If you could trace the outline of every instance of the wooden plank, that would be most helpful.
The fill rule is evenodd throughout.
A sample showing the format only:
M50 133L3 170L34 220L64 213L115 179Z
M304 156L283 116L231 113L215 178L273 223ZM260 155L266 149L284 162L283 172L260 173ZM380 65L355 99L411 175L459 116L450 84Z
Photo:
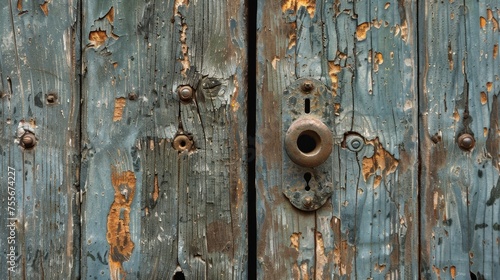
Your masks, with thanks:
M420 138L422 155L421 197L422 201L421 239L422 243L422 276L427 279L494 279L500 272L499 192L500 186L499 135L499 78L498 45L500 41L498 24L500 7L497 1L472 1L454 2L424 1L421 6L422 38L422 56L421 103L420 110L422 117ZM475 139L475 146L470 150L461 150L459 138L464 134L468 134Z
M241 279L247 276L246 193L246 37L244 11L244 1L164 1L131 2L85 2L83 9L84 67L86 71L83 84L83 185L85 189L83 209L83 278L120 279L126 276L141 279L170 278L181 274L188 279ZM194 92L195 100L181 101L176 93L180 86L190 86ZM173 146L177 135L185 135L185 144L193 145L187 150L179 153Z
M79 129L80 97L78 72L80 43L77 2L68 2L55 5L49 1L19 1L7 1L0 11L0 36L1 40L0 57L0 154L0 210L0 247L3 253L0 259L0 279L74 279L79 278L79 222L78 209ZM31 143L24 141L25 137L31 137ZM11 181L13 189L6 188ZM34 140L37 144L30 149ZM20 144L25 143L24 149Z
M417 154L417 80L416 1L283 1L279 3L261 0L258 4L257 32L257 159L256 168L258 244L257 249L258 279L267 279L279 275L279 279L329 279L352 278L359 279L418 278ZM334 135L335 145L331 157L334 193L324 206L315 212L303 212L294 208L282 193L287 182L293 179L283 176L283 158L287 156L283 148L284 134L287 128L281 128L283 107L281 97L286 88L296 80L308 77L321 81L332 91L331 118L335 124L330 128ZM353 131L365 138L362 151L352 152L345 145Z

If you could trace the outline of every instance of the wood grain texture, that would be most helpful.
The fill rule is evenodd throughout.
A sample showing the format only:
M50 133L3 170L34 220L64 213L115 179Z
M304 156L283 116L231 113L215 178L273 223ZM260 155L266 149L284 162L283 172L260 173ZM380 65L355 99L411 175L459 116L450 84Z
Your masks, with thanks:
M279 278L284 279L414 279L418 277L417 148L417 22L415 1L268 1L260 0L258 4L257 27L257 156L256 171L258 234L257 260L259 279ZM329 160L332 165L334 193L324 206L315 212L305 212L295 209L283 194L283 188L291 178L283 176L283 157L287 156L283 149L284 133L287 128L282 127L282 94L296 79L308 77L322 81L332 92L331 114L334 124L330 128L334 135L334 150ZM353 131L364 137L364 148L358 152L352 152L346 147L347 135ZM298 172L297 176L303 176L303 172Z
M246 195L246 38L244 1L163 1L85 1L83 9L84 66L82 127L84 131L82 169L82 185L85 189L83 207L83 278L108 279L171 279L176 272L181 272L188 279L245 279L247 274ZM195 99L184 103L177 95L177 87L189 85L194 89ZM190 149L180 153L172 147L176 135L184 135L192 145ZM134 183L112 185L112 168L119 174L132 174ZM133 187L135 191L131 201L126 197ZM117 219L110 216L118 212ZM115 243L113 236L119 236Z
M79 43L77 1L70 1L57 5L41 1L6 1L0 10L0 124L0 206L0 246L2 253L0 260L0 279L76 279L79 275L79 224L77 199L79 159L79 123L80 103L78 71ZM15 169L15 220L9 220L11 216L7 214L7 171L9 167ZM30 130L36 135L37 143L33 149L25 149L20 146L20 136ZM7 248L15 244L16 257L14 272L7 270L11 266L6 263ZM15 243L7 244L10 233L6 225L15 221Z
M498 25L500 7L497 1L427 1L420 6L422 27L421 62L422 73L421 84L422 92L420 109L422 120L420 133L422 157L421 195L422 199L422 252L421 274L427 279L495 279L500 272L500 226L499 180L500 164L499 118L500 102L498 95L500 90L499 77L498 45L500 41ZM459 148L458 138L466 132L475 138L475 147L469 152Z

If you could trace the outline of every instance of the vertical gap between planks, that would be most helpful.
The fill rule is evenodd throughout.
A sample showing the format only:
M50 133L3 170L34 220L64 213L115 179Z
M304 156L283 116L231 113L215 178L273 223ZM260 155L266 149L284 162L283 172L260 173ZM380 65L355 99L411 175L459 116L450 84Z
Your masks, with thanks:
M77 58L76 61L76 73L78 81L77 89L80 102L77 103L80 108L78 115L79 115L77 122L78 127L79 149L78 153L79 155L78 174L82 177L82 155L83 147L82 149L83 141L83 103L80 101L83 100L83 70L82 72L84 46L83 39L83 0L78 0L77 9L76 36L78 41L77 44L78 48L75 50ZM79 249L79 259L75 266L77 279L81 278L83 254L83 249L82 245L84 241L82 240L83 236L83 222L81 209L82 203L82 197L81 178L77 177L77 185L78 205L76 205L79 218L78 222L79 226L79 237L74 240L79 240L79 244L75 244Z
M248 272L248 279L257 279L256 271L257 271L257 228L256 205L255 175L256 153L255 146L256 124L256 48L256 35L257 1L251 0L246 0L247 14L247 55L248 66L247 79L248 83L247 92L247 154L248 190L247 194L248 212Z
M423 52L425 48L425 40L422 40L420 36L421 34L425 36L425 23L423 19L424 15L420 10L425 8L425 1L417 1L416 6L416 15L417 25L416 34L417 42L416 46L417 66L417 117L417 135L418 133L417 142L417 186L417 219L416 223L417 229L417 270L418 279L422 279L422 266L421 262L422 260L421 255L422 249L421 245L422 231L421 223L423 218L421 209L422 205L421 199L422 201L421 192L422 184L421 180L422 172L421 147L421 143L423 143L420 138L424 135L421 119L421 111L420 113L423 91L423 86L424 78L421 74L422 67L425 62L423 58L421 58L426 56Z

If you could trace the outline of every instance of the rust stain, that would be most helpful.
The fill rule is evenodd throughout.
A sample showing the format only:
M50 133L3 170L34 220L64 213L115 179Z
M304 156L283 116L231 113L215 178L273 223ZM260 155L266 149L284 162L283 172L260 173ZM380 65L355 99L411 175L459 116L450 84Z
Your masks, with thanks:
M341 105L340 103L334 103L334 113L337 117L338 116L340 115L340 111ZM336 95L336 94L337 93L333 94Z
M277 64L278 61L279 63L280 59L278 56L274 56L274 57L271 62L271 64L274 70L276 70Z
M488 92L492 92L491 91L493 87L493 83L491 82L487 82L486 84L486 88Z
M437 267L433 265L432 269L437 276L439 280L440 278L440 269Z
M131 171L117 172L115 167L111 165L111 182L115 192L114 196L114 200L111 205L107 220L107 228L106 239L110 246L109 255L109 266L111 279L116 279L125 278L126 273L123 268L123 262L128 261L132 254L135 245L131 239L130 228L130 208L135 194L136 180L134 173Z
M282 10L285 14L288 10L293 10L294 15L301 7L305 7L307 10L311 18L313 18L315 13L316 7L316 0L283 0L282 3Z
M187 71L190 67L189 52L189 48L187 44L187 32L186 32L188 28L187 24L185 22L184 16L180 13L179 8L181 6L189 7L189 0L175 0L174 7L174 15L180 18L182 23L181 26L180 35L180 39L182 56L179 60L183 68L181 71L181 73L185 78L186 76Z
M189 0L175 0L174 7L174 14L176 15L180 15L179 12L179 7L182 6L187 6L185 7L189 6Z
M341 240L340 244L336 244L333 252L334 256L334 265L336 269L341 276L346 275L350 275L352 270L352 266L351 262L353 257L354 257L354 248L351 246L349 246L346 240Z
M484 91L480 93L480 96L481 104L484 105L487 103L488 99L487 95Z
M381 183L382 179L382 176L378 175L376 175L374 180L374 184L373 188L375 189L379 187Z
M455 266L451 266L450 268L450 272L452 279L455 279L456 277L456 268Z
M337 92L336 91L338 88L338 72L339 74L341 70L341 66L338 64L336 64L332 61L328 61L328 65L329 71L328 73L330 77L332 84L333 95L336 96L337 96Z
M43 12L45 16L48 16L49 11L48 8L48 4L50 4L46 1L42 4L40 4L40 7ZM19 1L18 3L18 8L19 6ZM22 8L22 3L21 6Z
M156 203L157 200L159 196L159 191L158 176L159 175L155 174L154 179L154 190L152 194L152 198L154 203Z
M455 109L453 113L453 118L457 123L460 119L460 116L458 111L455 107Z
M498 55L498 51L499 47L498 49L498 44L495 44L493 47L493 58L496 59Z
M453 55L452 46L451 48L451 43L449 43L448 46L448 53L449 69L450 71L453 70L454 66Z
M373 68L374 72L378 72L379 68L379 64L380 66L384 61L382 53L378 52L375 52Z
M23 7L22 0L18 0L17 3L17 7L18 11L22 11L23 9Z
M236 76L233 76L233 81L234 87L233 94L231 100L231 107L233 111L233 112L237 112L239 110L240 106L239 101L238 103L239 85L238 80ZM238 146L237 144L236 142L236 146Z
M378 273L382 273L386 268L387 267L386 264L381 264L375 263L374 268L374 270L380 272Z
M89 32L89 36L90 46L96 48L104 44L108 37L106 33L106 31L103 31L99 29L98 30Z
M480 19L480 28L484 28L486 25L486 20L485 18L481 16Z
M112 26L114 19L114 9L112 6L110 9L104 17L98 19L97 21L103 21L101 20L106 19L108 20L110 25L111 25L111 32L108 33L107 31L100 28L96 30L89 32L89 40L90 42L88 46L90 47L97 48L104 44L108 38L112 38L115 40L119 39L119 36L113 33L113 24Z
M495 31L499 30L499 24L496 18L494 18L491 20L493 27L493 31Z
M408 38L408 27L407 22L408 21L404 20L401 26L401 36L402 40L406 43Z
M301 269L302 278L300 278L304 280L308 280L310 279L308 271L308 264L307 262L303 262L300 266L300 271Z
M382 53L378 52L377 52L375 56L375 63L380 65L380 63L381 65L384 61Z
M295 248L298 252L300 244L300 239L302 234L301 232L295 233L295 232L290 236L290 240L291 242L290 247Z
M374 155L370 158L363 158L362 163L362 167L363 175L365 183L371 175L375 175L379 169L382 174L382 178L392 173L397 169L399 162L388 152L384 149L382 145L376 137L374 140L367 141L367 144L374 145Z
M114 8L113 5L105 16L106 20L107 19L112 25L114 21Z
M190 63L188 53L189 47L188 49L187 40L186 31L188 27L186 23L183 23L182 25L180 38L182 54L183 57L180 59L181 65L182 63L183 68L181 72L185 77L187 71L190 67Z
M493 18L493 13L491 9L487 9L487 20L492 20Z
M483 134L485 138L488 136L488 128L487 127L483 127Z
M379 29L382 25L384 23L383 20L381 20L373 19L371 22L371 26L375 27L375 28Z
M124 97L120 97L115 99L115 104L113 116L113 122L119 121L122 119L123 111L125 107L126 103L126 99Z
M356 31L356 37L358 41L362 41L366 39L367 33L370 29L370 23L366 22L364 22L357 26Z
M325 254L324 239L323 241L322 235L320 232L316 232L316 264L315 275L315 279L324 279L323 274L324 276L325 268L328 264L328 258Z

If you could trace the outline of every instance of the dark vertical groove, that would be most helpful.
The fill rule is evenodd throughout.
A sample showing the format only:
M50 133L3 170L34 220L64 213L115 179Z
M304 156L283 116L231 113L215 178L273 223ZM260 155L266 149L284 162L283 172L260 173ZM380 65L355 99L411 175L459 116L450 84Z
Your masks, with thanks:
M76 61L75 70L77 84L76 88L78 91L77 95L79 100L83 100L83 71L82 67L83 63L83 18L83 0L79 0L77 5L76 34L75 51ZM81 279L82 275L82 270L83 250L82 246L83 230L83 221L81 218L81 206L82 204L81 187L80 183L82 178L75 178L78 180L77 185L77 195L79 196L77 200L79 204L75 206L77 210L76 215L79 219L73 223L78 225L78 236L74 236L74 247L77 251L75 254L75 259L78 255L79 259L75 261L75 274L76 279ZM77 167L79 170L78 174L82 177L82 163L83 127L82 123L83 119L83 102L77 102L78 106L80 106L77 119L79 148L78 155L79 162Z
M421 72L423 68L423 63L425 63L425 53L423 53L425 46L425 37L422 41L420 35L425 35L423 31L425 31L425 25L423 19L425 12L421 11L421 9L425 9L425 1L416 2L416 18L417 22L416 37L417 44L416 45L417 67L417 117L417 131L418 135L417 152L417 164L418 168L417 173L417 221L413 221L417 223L417 245L418 279L423 279L422 264L422 249L421 245L422 237L422 205L423 207L422 201L423 197L421 196L422 184L421 177L422 179L422 171L421 146L423 142L421 138L423 135L423 129L421 121L421 106L423 91L422 93L424 78Z
M256 279L257 253L257 236L256 201L255 178L256 151L255 148L256 122L256 35L257 1L251 0L246 0L247 12L247 57L248 65L247 80L248 84L247 101L247 140L248 178L248 254L248 279Z

